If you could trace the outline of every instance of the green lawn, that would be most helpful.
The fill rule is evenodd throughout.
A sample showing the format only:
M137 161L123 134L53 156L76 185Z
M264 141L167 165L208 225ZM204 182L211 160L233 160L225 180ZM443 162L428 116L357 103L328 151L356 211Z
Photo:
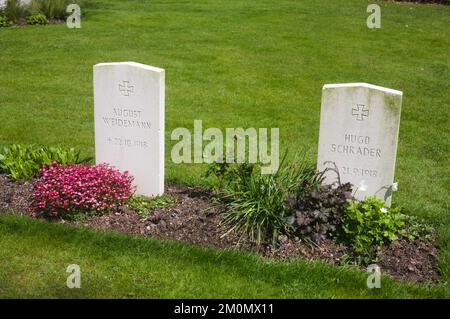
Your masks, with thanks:
M101 233L65 225L51 224L24 217L0 216L0 257L2 267L0 271L0 297L139 297L162 298L341 298L355 297L360 298L405 297L446 297L446 289L442 286L430 288L401 284L383 277L380 289L367 289L366 284L367 275L359 271L343 268L334 268L323 263L310 263L303 261L285 263L264 261L256 256L232 251L220 251L184 245L178 243L133 237L115 233ZM66 267L72 263L79 264L81 272L81 289L68 289L66 285Z
M366 27L368 1L356 0L284 0L276 1L214 0L92 1L80 7L85 16L81 29L67 29L65 25L0 29L0 144L20 143L59 144L80 148L86 155L94 155L92 68L95 63L113 61L136 61L166 69L166 180L200 184L203 165L174 165L170 159L170 132L178 126L192 129L194 119L203 120L204 127L280 127L281 148L298 149L307 147L311 161L315 160L319 128L321 89L324 83L367 82L404 91L396 174L400 192L394 194L394 203L405 207L437 227L440 250L440 266L443 282L450 281L450 213L448 204L450 175L450 118L448 108L450 101L450 7L446 6L382 3L382 29L371 30ZM252 257L207 251L172 244L167 257L161 251L162 243L113 235L102 235L50 225L8 218L2 220L0 272L0 295L43 296L65 296L73 293L85 296L127 296L120 286L124 285L138 296L257 296L356 297L372 293L361 286L362 275L313 263L303 263L284 265L263 263ZM74 253L88 269L95 281L78 292L68 292L53 283L54 275L66 276L60 269ZM420 290L394 284L378 293L386 296L421 296ZM57 234L65 242L51 241L51 234ZM219 255L219 267L214 266Z

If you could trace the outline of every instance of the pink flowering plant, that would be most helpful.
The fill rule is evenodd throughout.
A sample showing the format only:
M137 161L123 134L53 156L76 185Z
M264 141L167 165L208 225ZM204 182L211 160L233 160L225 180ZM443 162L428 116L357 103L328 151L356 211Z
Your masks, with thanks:
M115 210L124 205L135 189L132 185L133 177L127 172L120 172L109 165L104 163L91 166L83 164L72 164L63 166L57 162L53 162L50 166L42 166L37 178L34 182L34 191L32 197L31 211L34 217L57 217L70 218L80 214L101 214Z

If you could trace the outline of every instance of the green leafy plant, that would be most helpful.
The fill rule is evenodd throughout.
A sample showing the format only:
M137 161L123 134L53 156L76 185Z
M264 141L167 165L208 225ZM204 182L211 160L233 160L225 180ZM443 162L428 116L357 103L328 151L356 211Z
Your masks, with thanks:
M13 24L12 23L6 16L1 16L0 14L0 28L3 27L9 27Z
M72 163L77 164L91 161L91 158L82 158L79 151L77 151L73 148L65 148L60 146L56 147L38 147L30 145L13 144L0 150L0 172L10 175L8 176L15 180L25 179L26 180L36 176L43 165L49 165L56 161L63 165L71 164Z
M223 160L219 161L217 161L209 165L205 173L205 177L207 177L214 176L217 180L217 185L215 185L215 189L218 193L219 192L223 189L226 183L232 180L230 173L230 168L231 168L230 164Z
M415 216L408 215L404 215L405 217L405 224L404 228L401 233L402 236L407 238L410 240L414 240L418 239L423 240L432 240L434 232L435 231L433 227L427 224L422 220L421 220ZM402 214L405 210L404 208L400 208Z
M407 234L405 227L408 220L407 216L401 213L399 208L386 208L383 201L374 196L369 196L364 201L351 203L347 208L345 213L342 217L342 230L339 236L341 240L351 247L357 255L361 256L364 262L370 262L374 260L377 250L381 249L386 242L396 240L401 236Z
M150 197L135 194L131 196L128 200L126 204L127 207L132 209L136 211L142 218L148 217L151 209L161 208L165 207L169 207L173 205L176 201L174 197L168 194L164 194L160 196Z
M28 24L33 25L45 25L48 23L48 19L47 18L44 14L38 13L34 12L36 13L33 13L29 16L26 19Z

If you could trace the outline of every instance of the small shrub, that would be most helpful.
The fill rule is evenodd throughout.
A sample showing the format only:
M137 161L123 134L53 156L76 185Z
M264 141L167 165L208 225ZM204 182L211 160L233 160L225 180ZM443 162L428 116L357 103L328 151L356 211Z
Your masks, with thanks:
M0 28L3 27L10 27L12 24L12 22L5 16L0 16Z
M175 202L175 198L167 194L164 194L160 196L151 197L147 197L142 195L138 195L134 194L127 200L126 206L136 211L140 216L144 218L148 217L151 209L161 208L168 207L172 206Z
M28 24L33 25L46 25L48 22L48 20L44 14L38 13L34 13L29 16L26 18Z
M111 167L107 164L100 164L92 166L80 164L73 164L65 166L55 162L48 167L43 166L38 177L33 183L34 189L32 196L32 200L31 211L35 217L53 217L72 218L79 214L100 214L117 209L125 204L134 191L132 185L133 177L126 172L123 173Z
M341 219L352 198L352 187L350 183L346 183L335 187L331 185L324 185L313 189L301 198L296 199L292 197L288 199L288 204L293 207L293 213L290 218L290 222L298 233L302 235L311 237L314 241L318 243L328 238L333 238L338 230L341 223Z
M90 158L82 158L80 155L80 151L76 151L73 147L68 149L60 146L56 147L38 147L31 145L14 144L0 150L0 172L10 175L8 176L15 180L25 179L26 180L36 176L43 165L48 165L55 161L56 161L63 165L73 163L77 164L90 161Z

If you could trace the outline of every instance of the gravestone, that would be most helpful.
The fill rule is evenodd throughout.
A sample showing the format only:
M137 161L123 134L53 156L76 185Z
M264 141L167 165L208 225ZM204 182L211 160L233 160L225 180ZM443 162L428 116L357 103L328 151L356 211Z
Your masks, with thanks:
M318 154L318 170L322 171L327 168L337 168L340 176L341 183L349 182L354 185L355 197L360 200L371 195L375 195L386 202L390 207L393 184L402 99L402 92L365 83L351 83L347 84L332 84L323 86L320 122L320 128ZM332 170L326 170L324 183L329 184L337 180L337 173Z
M95 129L95 150L97 163L108 163L123 171L129 171L135 178L134 182L137 187L137 193L148 196L161 195L164 190L164 116L165 94L165 73L163 69L133 62L120 62L116 63L102 63L94 65L94 107Z

